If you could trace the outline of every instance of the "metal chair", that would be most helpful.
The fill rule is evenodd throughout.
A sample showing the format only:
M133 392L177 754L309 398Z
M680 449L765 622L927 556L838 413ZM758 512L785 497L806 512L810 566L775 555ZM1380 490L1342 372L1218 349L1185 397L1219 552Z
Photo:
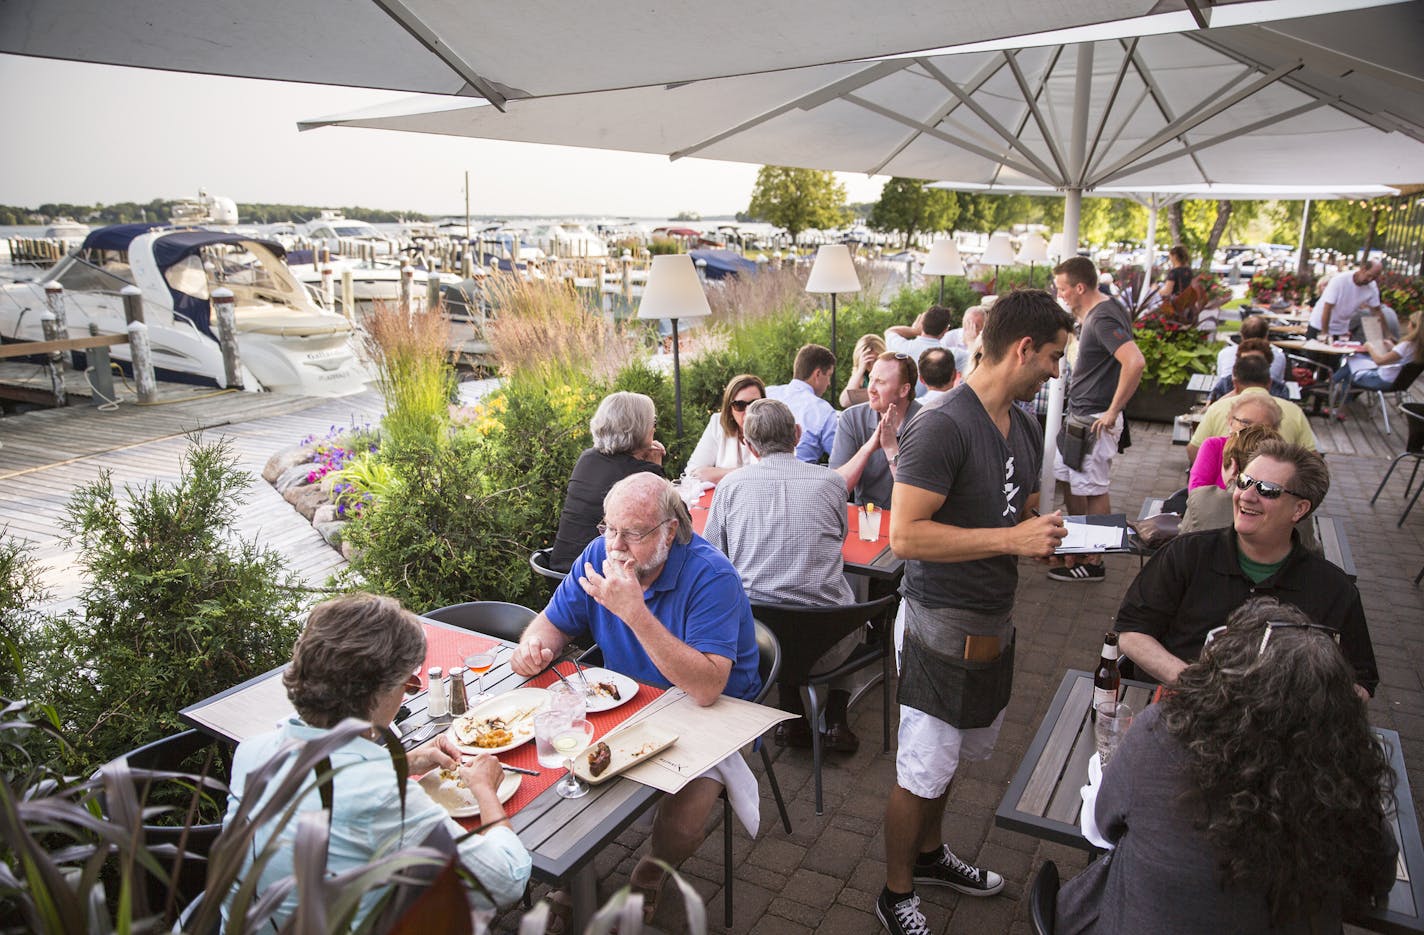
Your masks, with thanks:
M1388 408L1385 402L1385 393L1394 393L1398 403L1424 370L1424 359L1413 361L1403 366L1389 388L1377 390L1365 389L1354 387L1348 372L1339 402L1331 405L1345 405L1354 398L1376 398L1382 415L1386 434L1392 434Z
M817 726L822 710L820 691L835 679L880 661L882 668L880 675L867 684L866 690L880 680L883 688L883 749L888 752L890 728L890 629L887 618L898 597L892 593L871 601L828 608L752 603L753 615L776 635L783 649L781 683L799 688L808 721L811 725L816 815L822 815L822 739ZM822 655L844 637L870 622L882 621L876 644L869 644L831 671L812 676L811 672Z
M555 586L565 578L567 574L551 569L549 562L552 551L552 547L535 550L530 556L529 563L532 570L538 575L544 578L555 582Z
M1056 913L1056 901L1060 883L1058 870L1054 861L1050 860L1043 864L1034 879L1029 898L1031 923L1035 935L1053 935L1055 929Z
M1407 403L1400 406L1400 411L1405 415L1409 429L1406 450L1393 459L1370 501L1371 505L1375 503L1392 473L1401 460L1409 458L1415 461L1404 495L1408 502L1395 526L1400 527L1424 490L1424 483L1420 483L1418 489L1413 488L1421 463L1424 459L1424 404ZM1410 496L1410 489L1414 489L1414 494Z
M534 611L521 605L495 601L476 601L447 606L426 612L423 617L512 642L518 641L524 629L538 614Z
M782 663L782 648L774 633L764 624L754 621L759 660L758 669L762 682L762 688L754 700L759 704L763 702L778 679ZM733 815L730 802L724 789L721 795L723 802L724 869L724 926L729 929L733 923L733 867L732 828ZM756 741L782 822L787 834L791 834L792 826L764 738Z

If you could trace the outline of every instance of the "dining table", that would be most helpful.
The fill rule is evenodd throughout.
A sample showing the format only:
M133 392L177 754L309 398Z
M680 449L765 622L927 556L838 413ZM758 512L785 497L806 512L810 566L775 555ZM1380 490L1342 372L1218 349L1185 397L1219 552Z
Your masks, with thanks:
M623 774L593 786L583 798L561 798L552 787L566 771L539 766L533 740L497 756L503 765L535 770L538 776L525 776L505 806L512 827L532 856L533 878L568 889L572 903L574 931L582 931L597 908L595 856L665 794L661 789ZM420 618L427 636L427 656L420 673L421 689L408 696L394 726L407 750L448 729L442 719L433 725L428 706L427 670L437 665L447 672L473 653L492 651L496 658L483 679L484 701L523 687L546 687L559 677L551 669L529 679L514 672L509 664L516 644L434 620ZM282 684L283 665L180 710L183 721L232 745L272 729L295 714ZM595 743L623 724L630 726L654 714L675 720L678 704L691 701L681 690L636 683L637 691L613 710L587 715L596 728ZM719 699L718 703L698 710L698 717L716 719L719 706L736 707L728 716L729 731L700 729L697 745L718 744L721 757L731 754L767 728L756 722L748 727L747 710L763 707L734 699ZM474 697L477 676L465 674L472 707L482 702ZM568 678L576 672L572 660L557 663L558 672ZM768 724L789 715L766 708L764 721ZM466 828L478 827L478 817L457 819Z
M1344 357L1363 352L1363 344L1351 342L1341 344L1324 342L1317 339L1303 340L1291 340L1272 340L1272 344L1285 350L1299 351Z
M1090 761L1097 753L1090 712L1094 686L1092 673L1072 668L1066 672L994 815L998 827L1100 854L1078 827L1082 805L1081 790L1087 781ZM1374 727L1373 731L1386 753L1395 777L1396 809L1388 818L1399 845L1395 884L1384 901L1348 916L1346 920L1368 930L1391 933L1424 933L1424 851L1397 731ZM1135 711L1142 711L1151 701L1157 686L1150 683L1123 679L1122 698Z

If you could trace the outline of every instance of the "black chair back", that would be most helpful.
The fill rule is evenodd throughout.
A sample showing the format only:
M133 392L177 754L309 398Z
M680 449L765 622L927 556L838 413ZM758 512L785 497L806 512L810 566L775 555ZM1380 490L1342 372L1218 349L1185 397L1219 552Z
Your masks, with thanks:
M767 626L776 637L782 649L781 680L802 682L822 655L843 638L867 622L883 618L896 601L898 595L891 593L876 600L830 608L821 608L752 602L753 618Z
M1412 385L1424 371L1424 359L1417 359L1403 365L1391 387L1390 392L1402 393L1408 391Z
M1055 863L1051 860L1044 863L1035 877L1030 894L1030 908L1031 922L1035 935L1053 935L1056 918L1056 902L1059 889L1059 874Z
M1408 428L1405 451L1415 453L1424 452L1424 404L1416 403L1404 403L1401 408L1407 418Z
M535 611L521 605L495 601L475 601L440 608L424 613L426 618L513 642L518 640L524 629L537 615Z
M759 657L758 671L762 682L762 686L756 699L756 703L762 703L778 680L782 664L782 651L780 643L771 629L759 621L754 620L754 624Z

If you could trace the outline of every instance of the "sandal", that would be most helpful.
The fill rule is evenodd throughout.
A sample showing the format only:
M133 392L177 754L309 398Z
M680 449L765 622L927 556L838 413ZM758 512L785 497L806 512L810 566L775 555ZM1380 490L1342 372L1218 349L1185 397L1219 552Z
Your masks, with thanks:
M656 884L649 886L635 882L630 876L629 883L630 891L643 895L643 922L645 927L651 925L656 914L659 895L667 877L664 872Z
M562 889L550 890L545 899L549 907L549 914L546 921L545 935L573 935L572 928L573 905L569 893Z

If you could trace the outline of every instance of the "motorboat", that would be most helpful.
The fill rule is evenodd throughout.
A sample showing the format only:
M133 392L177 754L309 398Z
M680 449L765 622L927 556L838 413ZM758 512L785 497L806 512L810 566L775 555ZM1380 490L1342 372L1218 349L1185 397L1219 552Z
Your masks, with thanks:
M401 245L368 222L344 217L339 211L323 210L319 217L307 223L302 236L317 247L323 247L332 253L354 256L364 253L380 257L395 257L400 253Z
M47 310L45 288L53 282L63 286L66 321L71 335L86 335L93 324L100 334L127 334L122 288L140 288L155 368L160 378L227 386L210 298L212 291L222 286L234 293L238 346L245 389L308 395L335 396L362 390L369 376L357 353L357 332L345 317L319 308L283 261L284 248L275 242L231 232L146 224L126 224L97 229L38 281L17 282L0 289L0 338L7 340L42 340L41 317ZM130 362L128 345L116 345L111 356L124 363Z
M566 258L584 258L601 259L609 256L607 245L603 239L582 224L570 222L563 222L538 226L532 233L531 238L547 256Z
M71 250L80 245L91 230L89 226L67 217L54 217L43 233L43 239L59 241L66 252Z
M202 226L224 228L235 227L239 222L239 214L235 201L229 197L212 195L200 188L197 199L185 199L175 202L170 209L170 223L175 226Z

